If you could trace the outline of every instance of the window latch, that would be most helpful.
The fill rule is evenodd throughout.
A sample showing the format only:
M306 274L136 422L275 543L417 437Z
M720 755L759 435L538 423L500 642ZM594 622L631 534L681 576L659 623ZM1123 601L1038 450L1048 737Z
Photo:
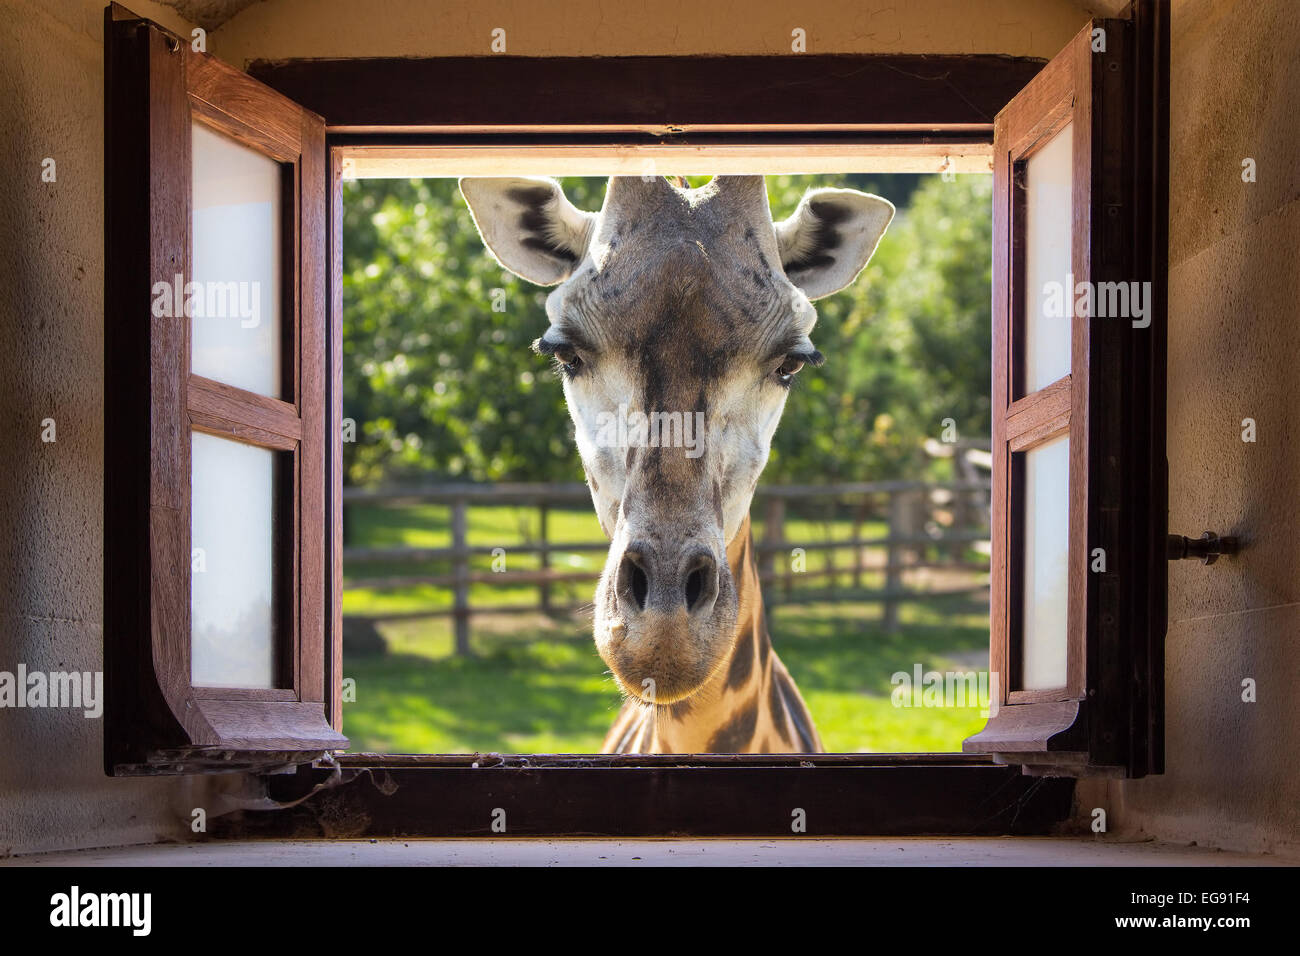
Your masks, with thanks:
M1207 530L1199 539L1192 539L1179 535L1171 534L1167 536L1167 556L1169 560L1198 559L1205 565L1212 565L1220 555L1233 555L1239 552L1239 539L1234 536L1220 536L1213 532Z

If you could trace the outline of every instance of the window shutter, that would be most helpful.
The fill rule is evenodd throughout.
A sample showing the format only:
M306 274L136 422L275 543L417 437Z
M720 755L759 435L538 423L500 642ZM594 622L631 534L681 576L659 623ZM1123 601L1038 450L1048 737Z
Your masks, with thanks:
M325 613L325 449L326 203L324 122L317 116L156 25L114 5L106 12L105 621L106 769L113 774L262 769L306 762L348 744L327 717Z
M1137 5L1136 20L1094 20L996 116L994 154L993 347L993 543L990 668L998 680L997 706L984 730L963 742L966 752L991 752L999 762L1022 765L1031 773L1141 775L1161 771L1166 571L1165 427L1167 28L1158 5Z

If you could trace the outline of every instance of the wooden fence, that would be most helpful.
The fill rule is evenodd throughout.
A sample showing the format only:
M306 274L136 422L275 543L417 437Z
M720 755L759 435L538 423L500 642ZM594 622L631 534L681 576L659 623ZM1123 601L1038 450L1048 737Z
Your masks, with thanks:
M882 622L888 631L897 628L900 604L986 590L989 484L981 479L944 482L887 481L811 486L759 486L751 512L755 522L755 550L767 605L799 600L851 600L882 605ZM452 615L457 653L468 653L472 615L527 612L568 613L590 604L558 606L553 601L552 587L563 582L596 582L598 570L561 570L551 566L552 553L606 552L609 541L555 542L549 537L549 520L554 507L591 506L590 493L583 484L501 484L488 485L450 484L380 490L344 489L344 512L357 505L441 504L449 508L451 543L449 547L415 548L344 547L344 573L364 562L408 563L447 562L451 573L349 577L344 589L392 590L424 585L452 590L451 607L359 616L371 621ZM500 546L469 544L469 509L502 505L536 507L540 519L537 539L503 548L510 554L537 554L539 569L475 571L472 559L503 552ZM536 604L472 605L470 587L476 584L537 586ZM794 539L787 534L790 513L805 521L852 522L850 538ZM966 582L955 587L909 588L904 576L921 569L943 569ZM883 536L863 537L864 524L885 520L889 531ZM884 588L863 591L863 576L870 573L883 576ZM824 566L815 570L800 568L810 552L822 552ZM837 581L848 576L853 587L837 589ZM806 587L810 580L825 582L821 590ZM850 552L847 563L836 563L844 552Z

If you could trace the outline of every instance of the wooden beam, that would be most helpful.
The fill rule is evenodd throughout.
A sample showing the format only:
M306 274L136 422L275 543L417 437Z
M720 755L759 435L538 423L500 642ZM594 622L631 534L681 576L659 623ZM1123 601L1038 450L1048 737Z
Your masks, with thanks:
M942 131L991 134L994 116L1043 66L1042 60L988 55L791 55L787 56L577 57L517 57L367 58L254 61L248 69L253 76L325 118L331 132L453 132L578 130L637 131L659 136L704 131L901 131L919 140Z
M1069 817L1074 780L1036 780L982 758L953 755L851 755L742 756L738 757L604 756L503 758L499 755L466 755L456 766L428 758L347 757L341 786L318 791L291 809L232 814L219 820L211 836L233 838L333 835L340 827L360 838L492 836L493 807L508 811L508 837L681 835L686 836L792 836L793 811L803 809L809 836L943 834L948 835L1047 834ZM297 774L269 777L272 798L285 802L299 798L330 776L328 771L303 768Z

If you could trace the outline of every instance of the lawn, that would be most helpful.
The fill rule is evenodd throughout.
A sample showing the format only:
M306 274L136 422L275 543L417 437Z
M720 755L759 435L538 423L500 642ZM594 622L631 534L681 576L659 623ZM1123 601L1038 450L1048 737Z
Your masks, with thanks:
M442 617L380 623L389 652L365 656L344 654L344 677L355 681L355 700L344 703L344 729L356 752L589 752L597 750L620 705L620 695L591 642L589 624L581 615L549 617L535 613L473 617L472 657L453 656L450 618ZM808 702L828 752L953 751L985 722L977 707L894 707L890 675L914 670L965 671L987 669L987 602L953 597L902 606L899 629L890 635L880 625L880 606L855 599L848 572L837 578L836 601L821 599L822 591L794 586L795 603L781 603L769 611L774 644ZM436 506L354 508L349 516L349 544L373 547L410 546L436 547L451 544L447 508ZM486 507L470 509L470 543L504 548L510 569L537 567L536 555L510 555L510 545L536 539L536 512L526 508ZM417 587L391 591L348 590L343 601L345 614L388 613L450 606L447 590ZM599 541L600 530L588 509L551 512L550 537L554 542ZM786 535L790 542L852 536L850 523L787 520ZM471 588L472 603L535 603L536 587L496 587L484 583ZM418 573L411 564L354 563L346 568L346 580L380 575ZM552 556L552 566L599 570L604 553L565 553L561 544ZM552 587L556 604L589 601L592 584ZM825 554L813 551L807 557L809 571L824 566ZM880 587L880 574L868 572L862 578L863 587ZM445 573L449 567L433 562L417 567L429 573ZM884 534L884 526L865 526L864 534ZM836 565L843 568L850 559L841 553Z

